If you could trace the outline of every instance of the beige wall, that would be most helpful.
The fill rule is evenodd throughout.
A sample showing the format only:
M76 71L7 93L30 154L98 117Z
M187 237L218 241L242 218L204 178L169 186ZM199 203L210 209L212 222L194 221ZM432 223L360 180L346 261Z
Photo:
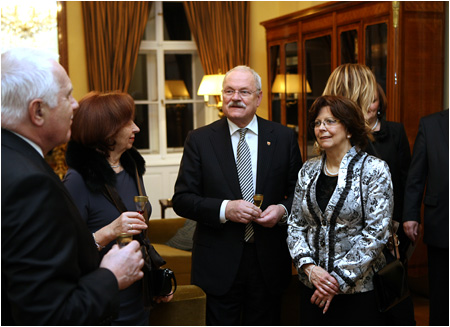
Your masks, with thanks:
M66 5L67 7L67 27L69 72L68 73L72 81L74 90L73 93L75 99L80 100L88 91L87 69L84 38L84 32L81 5L81 1L67 1Z
M266 89L267 81L266 52L265 29L260 22L313 6L325 2L323 1L251 1L250 6L250 60L249 65L261 75L264 90ZM78 100L82 98L88 91L86 61L84 39L84 32L82 20L81 1L67 1L67 12L69 64L69 75L72 81L74 88L74 97ZM263 98L258 114L266 118L268 117L267 107L267 98L264 93Z

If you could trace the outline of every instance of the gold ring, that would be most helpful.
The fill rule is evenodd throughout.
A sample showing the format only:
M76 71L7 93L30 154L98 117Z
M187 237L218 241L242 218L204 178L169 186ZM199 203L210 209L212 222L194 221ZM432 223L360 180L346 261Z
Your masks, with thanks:
M133 230L133 224L130 224L130 230Z

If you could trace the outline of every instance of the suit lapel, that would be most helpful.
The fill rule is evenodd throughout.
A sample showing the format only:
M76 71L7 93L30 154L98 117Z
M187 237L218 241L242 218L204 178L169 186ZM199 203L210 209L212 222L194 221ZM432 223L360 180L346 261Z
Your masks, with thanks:
M234 158L230 134L228 125L227 120L224 118L213 127L213 132L210 137L211 144L218 161L219 165L218 169L221 169L223 175L224 175L226 182L229 186L236 200L242 198L239 183L237 172L236 163Z
M269 172L273 157L273 152L276 146L277 137L273 132L273 127L264 120L258 117L258 153L256 187L255 193L264 193L265 181L267 180L267 176Z

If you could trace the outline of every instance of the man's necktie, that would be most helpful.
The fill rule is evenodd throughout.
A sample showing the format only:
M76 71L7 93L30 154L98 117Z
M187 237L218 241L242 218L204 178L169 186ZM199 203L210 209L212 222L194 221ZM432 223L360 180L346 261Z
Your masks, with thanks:
M237 169L241 192L244 200L253 203L253 197L254 193L253 186L253 179L251 159L250 150L248 145L245 139L245 135L248 129L244 128L245 129L239 129L240 137L237 148ZM251 239L254 234L252 223L247 223L245 230L244 241L247 242Z

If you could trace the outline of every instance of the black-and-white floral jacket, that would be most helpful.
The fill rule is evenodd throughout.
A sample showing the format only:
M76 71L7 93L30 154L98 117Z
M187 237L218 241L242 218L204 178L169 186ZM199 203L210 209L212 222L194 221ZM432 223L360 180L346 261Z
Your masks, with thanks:
M373 284L372 280L373 272L372 267L377 271L383 267L386 263L382 250L388 240L390 224L393 212L393 189L388 165L383 161L352 147L346 154L341 162L337 185L324 213L319 207L316 200L316 184L324 163L325 155L308 160L303 166L299 172L291 214L288 220L288 236L287 241L290 252L299 273L299 278L307 287L314 288L301 268L305 264L313 263L322 267L335 277L339 283L341 292L348 294L373 290ZM360 189L361 167L366 156L362 174L362 194L364 202L365 217L363 222Z

